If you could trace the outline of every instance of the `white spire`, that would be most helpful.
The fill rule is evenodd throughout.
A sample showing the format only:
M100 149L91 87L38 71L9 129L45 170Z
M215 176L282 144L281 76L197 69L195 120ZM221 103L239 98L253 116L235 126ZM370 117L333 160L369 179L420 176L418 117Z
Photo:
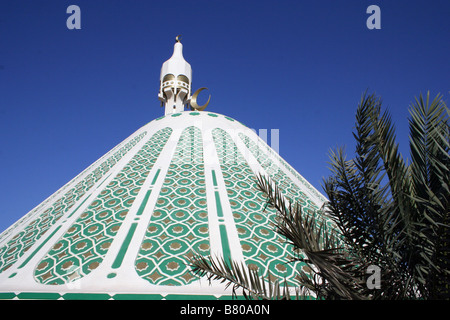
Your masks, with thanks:
M177 35L173 54L170 59L163 63L160 76L160 88L158 97L165 109L165 115L184 111L184 106L191 101L191 95L192 70L189 63L185 61L182 51L183 47L178 36Z

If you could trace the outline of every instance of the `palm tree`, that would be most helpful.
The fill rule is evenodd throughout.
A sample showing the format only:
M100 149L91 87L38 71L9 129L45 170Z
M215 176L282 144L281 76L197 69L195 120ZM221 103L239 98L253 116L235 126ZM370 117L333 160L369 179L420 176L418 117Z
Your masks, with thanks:
M388 112L381 113L381 100L373 95L363 95L356 114L356 154L354 159L346 161L343 148L330 153L332 177L324 180L324 188L329 198L327 206L330 214L335 220L341 231L348 247L363 260L379 266L384 272L383 277L387 285L374 293L377 298L443 298L445 293L440 279L448 281L449 271L448 251L450 187L449 128L449 111L439 94L432 102L428 93L425 100L421 94L410 109L410 165L406 164L398 150L398 145L395 141L395 131Z
M354 158L347 161L343 147L330 152L331 176L323 180L323 186L329 200L321 210L312 216L302 216L299 204L288 203L273 182L263 177L258 178L258 186L267 196L267 204L275 207L278 214L277 231L296 248L294 260L301 260L311 265L313 277L299 272L299 286L294 290L297 298L312 292L320 299L342 299L449 298L449 257L450 147L449 110L439 94L431 102L429 92L425 99L421 94L411 106L409 123L410 129L410 165L405 161L399 151L395 138L395 131L388 111L381 113L381 101L377 96L364 93L357 108L355 132L356 148ZM229 261L195 255L192 261L193 272L211 279L219 279L233 285L233 294L240 288L246 297L268 299L291 299L291 293L281 279L272 282L262 278L256 271ZM366 284L366 271L369 265L376 265L382 272L380 289L370 290ZM330 216L336 223L338 231L328 229L319 217L324 214Z

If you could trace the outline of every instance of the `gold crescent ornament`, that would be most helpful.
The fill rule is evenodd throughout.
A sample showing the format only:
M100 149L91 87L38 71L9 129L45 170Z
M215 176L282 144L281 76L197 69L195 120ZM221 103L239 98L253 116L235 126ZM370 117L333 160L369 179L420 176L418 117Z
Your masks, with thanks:
M179 36L176 36L176 42L180 42L181 38L181 35L177 35Z
M203 111L208 105L210 101L211 96L210 94L208 100L204 105L200 106L199 106L197 102L197 98L200 92L206 89L209 90L209 89L205 87L201 87L203 88L198 89L193 95L191 99L190 104L192 108L198 111Z

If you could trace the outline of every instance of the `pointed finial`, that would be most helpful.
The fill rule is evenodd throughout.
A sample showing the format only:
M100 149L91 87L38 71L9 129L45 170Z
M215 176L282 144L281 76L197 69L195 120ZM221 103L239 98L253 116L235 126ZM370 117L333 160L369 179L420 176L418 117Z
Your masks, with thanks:
M159 100L162 102L165 109L165 114L177 113L183 111L191 97L192 70L190 64L184 59L182 51L184 47L180 41L182 35L178 35L175 40L173 55L166 61L163 64L160 75L160 89L158 95Z
M190 105L191 110L203 111L209 104L212 95L210 95L206 103L202 105L199 105L197 100L200 92L208 89L204 87L198 89L191 97L192 75L192 70L190 64L184 60L182 51L184 46L180 43L181 35L177 35L175 41L173 55L166 61L162 65L160 76L160 89L158 95L158 97L165 109L165 115L175 113L182 112L184 108Z

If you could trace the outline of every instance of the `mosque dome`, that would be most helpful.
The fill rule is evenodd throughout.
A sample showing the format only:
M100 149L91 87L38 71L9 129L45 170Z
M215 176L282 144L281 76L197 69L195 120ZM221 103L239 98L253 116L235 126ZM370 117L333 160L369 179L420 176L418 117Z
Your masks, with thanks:
M301 203L305 212L319 209L326 199L252 130L236 120L221 114L205 111L181 111L175 97L181 97L183 105L192 97L184 85L190 85L192 74L184 74L188 80L182 87L186 89L184 95L177 95L177 86L171 87L173 100L163 89L162 102L166 104L165 115L150 122L135 132L32 210L0 235L0 298L89 299L127 299L228 298L232 290L219 282L210 284L192 273L188 260L194 254L220 256L242 262L266 275L271 274L292 281L295 275L294 268L302 268L301 262L287 264L292 247L274 231L275 211L269 208L264 209L266 198L257 188L256 175L262 174L271 178L287 198ZM160 76L165 77L165 72L177 75L168 66Z

